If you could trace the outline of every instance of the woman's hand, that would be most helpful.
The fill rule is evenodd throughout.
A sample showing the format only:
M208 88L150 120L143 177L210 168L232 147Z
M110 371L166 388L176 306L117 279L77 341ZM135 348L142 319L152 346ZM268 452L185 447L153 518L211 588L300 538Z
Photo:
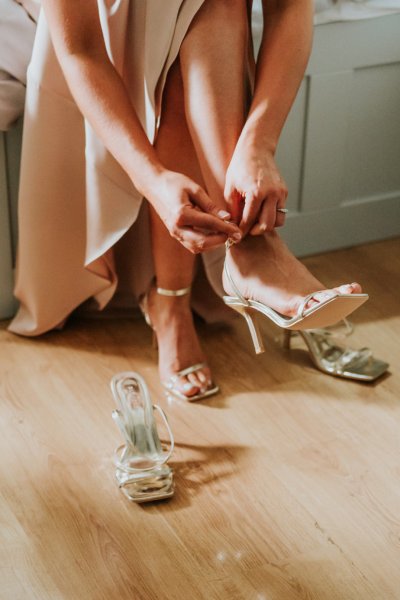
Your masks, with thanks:
M180 241L191 253L199 253L223 245L228 238L232 237L238 241L242 237L238 226L230 222L231 217L230 213L217 207L203 189L189 178L179 173L166 170L153 179L151 189L146 191L145 195L152 205L164 223L172 237Z
M224 193L226 202L235 222L239 224L241 230L244 235L249 232L253 235L260 235L284 224L285 214L281 212L277 212L277 208L284 208L288 192L286 185L281 176L275 161L273 152L260 149L256 146L243 140L239 140L227 172Z

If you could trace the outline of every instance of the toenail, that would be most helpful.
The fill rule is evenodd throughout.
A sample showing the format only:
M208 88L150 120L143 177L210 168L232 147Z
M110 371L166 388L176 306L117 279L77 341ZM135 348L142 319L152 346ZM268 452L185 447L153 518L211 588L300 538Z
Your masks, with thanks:
M183 391L189 391L196 387L193 383L189 382L186 382L188 383L183 384Z

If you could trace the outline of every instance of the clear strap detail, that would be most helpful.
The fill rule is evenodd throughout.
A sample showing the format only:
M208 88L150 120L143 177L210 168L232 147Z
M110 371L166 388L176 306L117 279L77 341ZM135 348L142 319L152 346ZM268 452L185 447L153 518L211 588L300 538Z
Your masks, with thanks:
M170 377L164 384L165 387L171 389L174 385L179 377L183 377L207 367L207 363L203 362L201 363L197 363L179 371L175 374Z
M346 318L340 322L328 328L307 329L302 333L310 335L314 341L315 349L321 361L326 361L335 366L336 373L342 373L346 370L358 368L364 365L370 361L372 357L372 351L365 347L358 350L351 348L342 348L338 346L334 346L335 342L339 342L341 338L349 337L354 331L354 325ZM331 358L332 354L332 350L341 350L340 356L334 360ZM299 332L292 332L295 334Z
M162 418L168 433L170 440L170 447L160 460L155 461L155 464L149 467L138 468L130 467L123 463L124 457L127 451L128 450L133 448L132 444L128 442L124 445L119 446L114 453L114 462L117 468L128 473L137 473L147 471L152 471L156 467L165 464L170 458L174 450L175 443L173 434L166 415L162 408L158 405L153 405L153 409L158 411Z
M340 295L339 293L335 292L331 294L324 290L314 292L306 296L303 300L299 306L297 313L298 318L299 317L304 317L305 315L306 310L311 310L312 306L310 309L306 309L306 307L309 301L314 298L319 294L323 294L327 297L321 301L320 304L329 299L329 300L334 298Z

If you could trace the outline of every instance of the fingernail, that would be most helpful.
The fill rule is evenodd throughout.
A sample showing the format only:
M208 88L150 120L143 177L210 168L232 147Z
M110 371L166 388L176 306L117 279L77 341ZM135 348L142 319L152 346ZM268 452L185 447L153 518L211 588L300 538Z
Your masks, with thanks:
M231 217L230 213L224 210L219 210L217 214L218 214L219 217L223 219L227 219Z
M242 234L240 233L236 233L232 235L233 239L237 240L238 241L242 239Z

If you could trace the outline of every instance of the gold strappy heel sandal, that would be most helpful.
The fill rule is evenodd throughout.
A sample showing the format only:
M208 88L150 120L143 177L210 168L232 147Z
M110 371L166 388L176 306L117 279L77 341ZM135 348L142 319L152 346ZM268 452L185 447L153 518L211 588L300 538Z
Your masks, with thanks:
M114 460L116 467L115 475L119 486L129 500L140 503L168 498L172 496L174 492L173 473L167 463L174 450L174 438L164 411L157 405L153 406L146 383L140 375L134 372L123 372L114 376L111 381L111 390L118 409L113 411L112 416L123 436L125 443L117 448L114 455ZM160 441L154 416L154 410L160 414L170 438L170 446L167 452Z
M345 327L341 331L336 328L311 329L294 332L287 329L284 333L283 347L289 351L292 336L300 335L305 342L312 360L316 367L323 372L337 377L364 382L372 382L384 374L389 367L388 363L374 357L370 348L363 348L356 350L343 345L343 338L350 336L354 329L347 319L343 319Z
M220 388L212 381L206 390L192 396L187 396L178 389L177 384L180 378L199 371L207 366L207 362L200 362L185 368L175 373L167 381L163 381L162 384L166 392L167 396L171 396L185 401L194 402L209 397L218 393ZM157 294L165 296L175 297L184 296L190 293L191 287L184 288L176 290L172 290L159 287L156 287ZM156 346L156 332L149 315L148 306L148 295L146 294L142 299L140 303L140 307L147 323L153 329L153 342Z
M224 302L243 316L247 322L254 346L257 354L265 351L262 339L257 322L257 316L261 314L268 318L278 326L287 330L299 330L319 328L333 325L347 316L363 304L368 298L368 294L344 294L332 290L327 299L323 300L311 308L306 309L307 303L319 293L325 293L325 291L312 293L306 296L299 307L297 313L294 317L286 317L261 302L248 299L243 296L234 282L225 257L224 272L235 295L224 296ZM226 253L234 243L229 239L226 243Z

